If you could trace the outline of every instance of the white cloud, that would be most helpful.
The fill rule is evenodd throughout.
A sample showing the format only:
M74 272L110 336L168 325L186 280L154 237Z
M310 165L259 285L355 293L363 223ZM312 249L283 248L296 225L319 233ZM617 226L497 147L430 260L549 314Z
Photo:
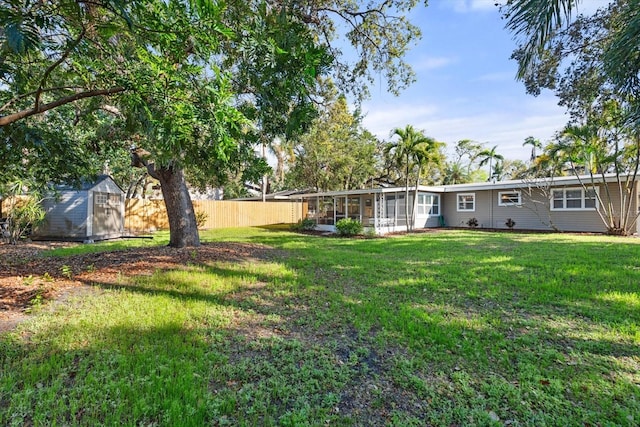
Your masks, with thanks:
M425 57L418 60L412 64L412 68L416 71L425 71L432 70L445 67L458 61L457 59L450 57Z
M388 139L391 129L409 124L418 129L424 130L425 134L443 142L450 148L459 140L470 139L483 143L490 147L498 145L497 151L509 159L527 160L531 150L521 147L527 136L533 136L545 143L566 124L567 118L561 109L555 105L557 100L552 96L536 98L530 98L521 103L521 108L516 109L506 104L503 109L494 109L476 114L458 113L456 109L446 109L430 105L406 104L400 107L396 104L369 106L369 112L363 120L363 126L382 139Z
M505 72L499 72L486 74L476 77L473 81L496 82L507 81L514 81L514 71L507 71Z
M578 14L591 15L597 11L600 8L607 6L610 2L610 0L584 0L576 5L576 10Z
M401 105L389 103L387 104L377 104L374 106L363 106L363 111L366 114L363 120L364 127L381 139L388 139L391 132L394 128L404 127L409 123L418 129L423 129L416 123L428 117L432 117L438 112L438 108L433 105L423 104L419 105L405 104Z
M498 10L498 7L496 5L496 0L452 0L443 2L450 7L456 12L460 13L464 13L480 11L487 11Z

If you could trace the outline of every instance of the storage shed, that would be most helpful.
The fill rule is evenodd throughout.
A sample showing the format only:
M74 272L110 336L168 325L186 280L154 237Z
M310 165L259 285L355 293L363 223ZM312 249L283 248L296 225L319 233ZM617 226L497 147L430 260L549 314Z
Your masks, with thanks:
M112 178L106 175L100 175L96 181L84 183L79 189L68 186L57 187L58 193L43 201L43 207L46 212L45 221L35 229L32 235L33 239L45 239L87 241L103 240L122 237L124 233L125 197L123 190L118 186Z

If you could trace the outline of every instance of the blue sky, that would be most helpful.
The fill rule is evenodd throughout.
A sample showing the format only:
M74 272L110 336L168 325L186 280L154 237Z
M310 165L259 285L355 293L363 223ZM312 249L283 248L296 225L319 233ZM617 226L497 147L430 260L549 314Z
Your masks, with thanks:
M546 143L569 120L563 108L559 107L553 93L547 91L536 97L526 94L524 85L515 79L517 63L509 59L516 44L511 33L506 30L494 0L429 0L429 7L419 7L412 14L411 21L422 28L423 37L411 50L406 58L416 72L417 81L397 97L386 93L384 81L371 88L372 98L363 103L364 127L381 138L388 139L392 129L410 124L436 139L446 143L450 150L458 140L469 139L484 143L489 148L497 145L497 152L509 159L527 160L531 149L521 146L527 136L533 136ZM608 0L583 0L578 11L588 13L606 4Z

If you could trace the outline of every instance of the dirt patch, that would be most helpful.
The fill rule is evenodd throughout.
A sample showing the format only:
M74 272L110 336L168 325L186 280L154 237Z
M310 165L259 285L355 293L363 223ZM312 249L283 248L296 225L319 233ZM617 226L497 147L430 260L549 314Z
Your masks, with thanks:
M238 262L253 259L274 259L276 251L263 245L235 243L205 243L197 248L178 248L163 247L143 248L61 257L46 257L42 255L44 251L62 246L77 245L77 243L49 242L36 242L14 245L4 244L0 245L0 332L10 330L27 317L30 308L36 304L58 299L77 292L84 292L91 283L112 284L118 283L122 276L130 276L150 274L158 270L167 270L190 264L203 264L213 261L227 261Z

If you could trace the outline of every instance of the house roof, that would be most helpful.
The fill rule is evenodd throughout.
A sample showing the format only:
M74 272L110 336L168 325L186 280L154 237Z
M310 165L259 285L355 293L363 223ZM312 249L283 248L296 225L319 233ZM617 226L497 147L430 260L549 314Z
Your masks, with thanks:
M374 194L403 192L407 191L405 187L378 187L374 188L359 189L349 190L345 190L325 192L306 193L297 195L291 197L296 199L320 196L342 196L351 195ZM440 193L444 192L444 186L424 186L418 186L418 190L422 192L436 193ZM415 186L409 187L409 192L415 191Z
M441 186L443 192L451 192L491 190L527 188L545 186L555 186L580 185L583 183L588 186L593 180L594 184L603 183L603 175L595 175L592 177L588 175L574 176L547 177L543 178L535 178L515 180L509 180L494 182L483 182L477 183L457 184ZM624 179L626 175L618 175L612 173L604 175L604 182L615 182L618 176Z
M295 199L297 195L307 194L311 190L307 189L302 190L285 190L265 195L265 200L286 200ZM255 196L251 197L229 199L236 201L262 201L264 197L260 196Z
M588 175L578 176L568 176L499 181L497 182L486 182L459 184L428 186L418 186L418 190L422 192L433 193L446 193L491 190L501 190L518 189L545 186L562 186L588 184L592 182L592 177ZM290 198L300 199L304 198L322 196L338 196L402 192L406 191L405 187L394 187L380 188L375 188L322 192L307 193L290 196ZM605 182L615 182L618 177L626 178L627 175L617 175L614 173L604 175ZM603 179L602 175L593 175L593 182L596 184L601 183ZM415 186L411 186L408 191L415 191Z

